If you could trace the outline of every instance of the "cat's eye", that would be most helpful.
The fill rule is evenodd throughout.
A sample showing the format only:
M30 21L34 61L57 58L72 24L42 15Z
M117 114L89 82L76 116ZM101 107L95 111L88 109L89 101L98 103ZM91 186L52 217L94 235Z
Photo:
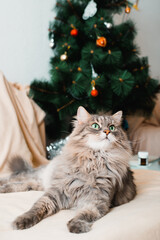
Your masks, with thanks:
M112 125L110 126L109 127L110 132L111 131L115 131L115 127L116 126Z
M90 126L93 128L97 130L101 129L100 128L99 124L95 123L94 123Z

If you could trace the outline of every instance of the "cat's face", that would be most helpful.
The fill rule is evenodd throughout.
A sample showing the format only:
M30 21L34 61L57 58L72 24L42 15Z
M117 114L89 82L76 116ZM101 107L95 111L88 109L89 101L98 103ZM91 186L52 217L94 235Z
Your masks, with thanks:
M117 139L119 132L119 125L114 121L113 117L101 116L95 116L93 115L89 121L86 127L86 133L88 130L87 139L88 137L87 142L88 146L96 150L101 149L106 149L111 147L111 145L119 139Z
M102 116L96 115L90 115L83 107L79 107L77 114L77 123L75 129L75 135L73 135L77 137L77 141L79 141L85 145L95 150L105 150L111 148L116 142L120 141L120 139L124 138L124 134L123 131L120 126L121 125L121 121L122 113L121 111L111 116L107 116L103 115Z

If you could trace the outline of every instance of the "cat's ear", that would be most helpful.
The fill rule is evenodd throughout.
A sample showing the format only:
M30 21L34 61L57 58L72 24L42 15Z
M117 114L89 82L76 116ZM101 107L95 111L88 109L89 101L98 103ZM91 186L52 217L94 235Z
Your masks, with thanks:
M116 122L121 123L122 119L123 112L121 111L119 111L114 114L112 116Z
M87 122L91 116L86 110L84 107L80 106L77 111L77 119L79 124L81 124Z

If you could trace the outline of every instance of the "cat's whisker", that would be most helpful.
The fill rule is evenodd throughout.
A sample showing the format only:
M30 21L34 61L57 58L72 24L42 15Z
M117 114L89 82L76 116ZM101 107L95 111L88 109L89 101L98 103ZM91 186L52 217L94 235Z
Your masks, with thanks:
M131 154L126 151L128 150L126 150L122 147L120 145L121 150L122 148L123 150L129 157L130 159L132 155Z
M61 130L61 134L65 133L69 135L71 133L68 131L63 130L62 132Z
M131 155L124 147L123 148L121 144L123 144L121 142L117 141L115 142L118 143L118 147L122 149L125 153L126 152L129 157L131 157Z
M144 139L145 141L145 137L140 137L135 140L130 140L128 137L128 140L122 140L127 143L128 141L130 144L135 143L139 143L143 141Z
M134 140L129 140L130 143L140 143L145 140L145 139L144 135L143 137L139 137L138 139Z

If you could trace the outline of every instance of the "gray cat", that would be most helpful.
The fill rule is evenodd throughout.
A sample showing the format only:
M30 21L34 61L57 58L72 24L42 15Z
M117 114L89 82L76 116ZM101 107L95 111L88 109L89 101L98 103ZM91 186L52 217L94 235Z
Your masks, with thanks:
M93 222L99 219L108 213L111 207L117 206L128 202L134 198L136 194L136 188L133 179L132 173L129 167L128 162L131 156L131 148L126 135L121 127L122 112L120 111L111 116L101 115L91 115L82 107L78 107L77 116L74 122L74 129L69 138L60 155L56 157L45 166L42 166L36 169L32 168L20 158L15 159L11 163L11 167L13 174L8 178L0 180L0 192L11 192L35 190L41 190L45 191L44 195L35 203L29 211L16 218L13 223L14 229L24 229L32 227L43 219L56 213L62 209L76 208L79 212L67 224L69 231L75 233L79 233L88 232L91 228Z

